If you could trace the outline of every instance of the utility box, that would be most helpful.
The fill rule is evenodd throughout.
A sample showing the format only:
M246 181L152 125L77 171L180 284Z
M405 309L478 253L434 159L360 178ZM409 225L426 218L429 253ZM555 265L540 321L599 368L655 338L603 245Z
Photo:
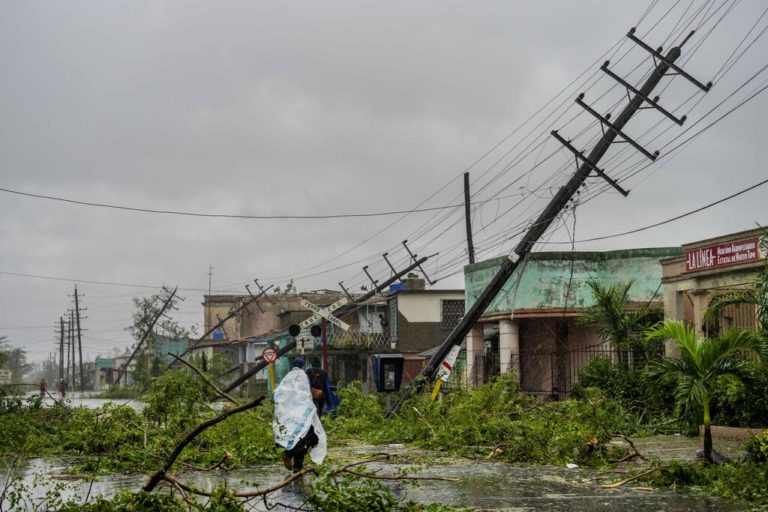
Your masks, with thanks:
M375 354L371 356L371 363L373 379L378 392L390 393L399 391L401 383L404 365L404 356L400 354Z

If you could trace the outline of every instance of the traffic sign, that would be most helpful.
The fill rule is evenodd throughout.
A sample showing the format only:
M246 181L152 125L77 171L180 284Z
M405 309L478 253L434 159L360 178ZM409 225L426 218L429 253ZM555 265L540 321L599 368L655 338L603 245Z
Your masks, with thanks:
M273 363L277 360L278 356L278 351L273 348L266 348L262 353L262 358L264 362L269 364Z
M309 327L311 325L321 318L323 318L345 331L350 329L350 326L333 315L333 311L344 305L349 301L345 298L343 298L324 308L316 305L302 298L301 304L308 309L314 312L314 314L299 324L303 328Z

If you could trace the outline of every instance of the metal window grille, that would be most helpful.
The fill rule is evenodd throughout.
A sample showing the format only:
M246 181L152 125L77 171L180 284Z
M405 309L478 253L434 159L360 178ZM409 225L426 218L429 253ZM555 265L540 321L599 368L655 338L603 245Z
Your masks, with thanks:
M463 317L465 312L465 307L464 300L451 300L447 299L441 301L441 321L443 329L453 329L460 321Z

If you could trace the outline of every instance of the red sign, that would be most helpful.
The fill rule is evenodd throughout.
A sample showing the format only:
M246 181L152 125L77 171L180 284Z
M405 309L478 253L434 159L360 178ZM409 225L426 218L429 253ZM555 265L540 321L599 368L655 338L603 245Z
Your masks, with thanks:
M266 363L270 364L276 361L278 357L277 349L269 348L265 348L262 354L262 358Z
M760 241L759 237L754 237L688 250L685 252L686 268L686 272L691 272L756 261L765 256L759 245Z

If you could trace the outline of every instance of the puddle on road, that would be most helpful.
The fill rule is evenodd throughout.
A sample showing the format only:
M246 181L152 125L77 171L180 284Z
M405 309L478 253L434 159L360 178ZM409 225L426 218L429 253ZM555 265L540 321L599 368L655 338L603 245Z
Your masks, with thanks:
M543 466L516 466L500 463L455 461L448 464L431 466L417 475L455 478L458 482L438 481L421 481L417 487L399 483L391 485L395 495L424 503L444 503L488 510L523 511L541 510L578 512L585 511L603 511L642 512L659 510L676 512L691 511L745 511L753 508L752 504L665 490L633 491L630 486L613 490L602 489L594 480L596 474L593 470L581 468L571 469ZM70 459L36 458L26 461L17 468L17 474L22 482L33 488L34 499L38 502L55 483L65 483L64 497L84 499L91 484L86 480L70 480L62 472L77 461ZM279 482L288 475L282 466L270 465L223 472L179 474L180 479L196 487L209 489L222 484L243 491L263 488ZM145 482L146 475L103 475L93 482L90 495L110 496L124 489L137 489ZM306 497L306 486L300 483L295 483L271 495L270 503L299 507ZM407 465L369 464L368 469L390 474ZM254 510L267 510L263 502L253 502ZM1 474L4 480L8 468L6 458ZM377 450L398 451L387 447L377 447ZM288 510L279 506L271 510ZM43 475L36 482L35 475Z

